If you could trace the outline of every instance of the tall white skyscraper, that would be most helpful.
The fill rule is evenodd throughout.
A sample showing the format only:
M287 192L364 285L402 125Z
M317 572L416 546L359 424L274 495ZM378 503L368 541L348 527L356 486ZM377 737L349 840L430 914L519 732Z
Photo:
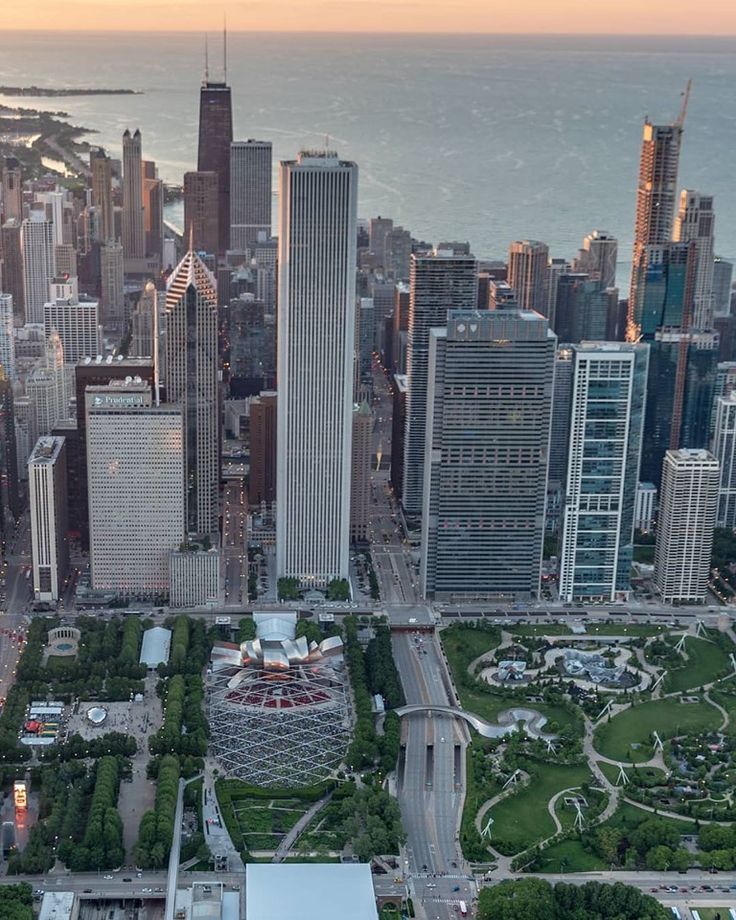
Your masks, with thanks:
M177 405L154 406L150 384L116 381L107 386L87 388L87 455L89 506L91 575L93 588L125 594L160 594L169 591L169 553L180 546L185 537L184 468L184 435L182 409Z
M26 381L26 394L30 399L32 424L31 433L31 444L40 437L49 435L58 422L69 417L69 393L68 380L64 363L63 347L58 333L53 329L47 340L44 355L30 373Z
M141 259L145 257L145 218L143 204L142 148L140 132L137 128L132 136L127 128L123 135L123 200L122 223L122 243L125 257L129 259Z
M570 409L568 466L565 499L559 591L562 600L602 600L608 602L626 598L630 590L629 576L633 557L634 512L639 471L646 390L649 346L611 343L573 345L574 365Z
M476 262L473 256L455 255L452 249L436 249L432 254L412 255L410 266L410 294L407 347L407 374L408 380L403 465L404 463L402 501L407 514L421 514L423 491L430 329L446 327L449 310L474 310L477 304L477 285Z
M52 602L60 598L68 566L66 452L64 437L43 437L38 440L28 461L33 583L34 596L37 601Z
M14 332L13 299L12 295L7 293L0 293L0 363L3 367L7 376L12 382L15 378L15 343Z
M278 384L279 390L277 480L277 570L280 577L294 577L304 584L322 587L337 577L347 577L349 561L350 483L352 427L352 380L355 327L355 282L358 166L338 159L333 151L304 152L295 160L280 164L280 208L278 310Z
M80 302L77 292L77 279L73 277L68 279L55 279L50 290L51 300L44 305L44 331L47 339L55 329L62 343L65 364L75 365L83 357L94 357L102 352L102 335L99 320L99 305L97 301L85 298Z
M697 329L709 329L713 327L714 309L714 233L715 217L713 207L713 197L693 190L683 189L680 194L679 209L674 222L673 239L678 242L687 242L694 241L696 245L696 263L693 299L693 317L691 325Z
M169 279L165 303L165 376L167 401L182 405L184 413L186 480L186 525L188 533L214 536L218 531L219 456L217 297L216 280L197 254L190 251L183 258Z
M23 220L21 228L21 246L23 265L23 286L25 306L26 323L43 323L43 308L48 299L50 285L55 275L55 250L52 224L41 211L32 211L30 218Z
M252 248L260 232L269 238L271 231L272 197L272 146L270 142L249 139L243 142L233 142L230 146L230 248L237 250Z
M715 426L713 452L720 465L720 479L717 521L717 527L736 529L736 392L731 391L726 395L717 397L715 404Z
M667 450L663 466L655 552L654 581L664 603L691 602L704 602L710 569L714 529L717 515L720 473L718 460L707 450L697 449Z

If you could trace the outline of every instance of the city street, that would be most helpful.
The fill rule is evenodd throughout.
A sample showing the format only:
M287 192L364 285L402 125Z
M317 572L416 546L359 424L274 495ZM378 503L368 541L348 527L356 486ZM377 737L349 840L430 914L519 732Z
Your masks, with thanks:
M224 585L224 606L240 605L248 600L247 583L247 554L245 541L247 509L247 499L245 493L243 480L230 480L223 489L223 527L222 550L222 566Z

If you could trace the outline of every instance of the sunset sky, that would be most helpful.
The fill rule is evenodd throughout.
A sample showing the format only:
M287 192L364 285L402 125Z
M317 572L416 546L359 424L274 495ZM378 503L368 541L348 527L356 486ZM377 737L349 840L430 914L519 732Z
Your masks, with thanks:
M17 29L70 30L210 30L219 28L226 12L230 30L420 32L681 34L736 35L736 2L732 0L547 0L218 0L46 0L0 0L0 6L12 7L13 16L4 18L4 26Z

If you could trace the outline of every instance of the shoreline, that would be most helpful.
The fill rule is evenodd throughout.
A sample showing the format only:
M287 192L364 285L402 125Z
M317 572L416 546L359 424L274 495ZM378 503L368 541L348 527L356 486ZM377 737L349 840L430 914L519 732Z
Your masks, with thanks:
M10 86L0 86L0 96L21 97L27 96L34 97L62 97L108 95L143 95L143 91L130 89L80 88L68 87L64 88L41 87L34 85L26 87Z

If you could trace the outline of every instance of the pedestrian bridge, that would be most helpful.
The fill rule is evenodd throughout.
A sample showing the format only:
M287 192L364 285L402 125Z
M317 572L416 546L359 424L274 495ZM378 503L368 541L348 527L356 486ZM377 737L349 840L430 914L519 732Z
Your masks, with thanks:
M557 736L553 734L545 733L541 730L547 722L546 716L534 709L515 707L499 712L496 723L489 722L475 714L456 707L430 704L415 704L403 706L394 710L399 717L434 712L463 719L484 738L500 738L517 731L522 727L530 737L548 741L554 740Z

